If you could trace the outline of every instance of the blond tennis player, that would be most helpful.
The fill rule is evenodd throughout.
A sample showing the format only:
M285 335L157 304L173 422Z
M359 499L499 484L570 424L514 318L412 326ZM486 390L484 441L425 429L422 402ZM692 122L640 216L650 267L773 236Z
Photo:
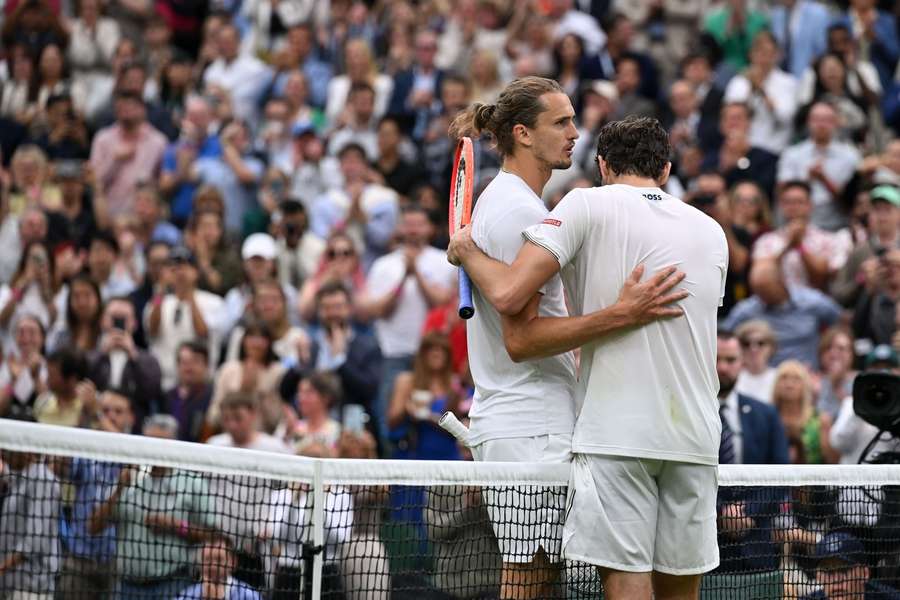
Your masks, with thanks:
M528 306L539 315L565 321L553 350L534 360L519 362L503 351L504 335L516 317L507 317L508 299L490 292L491 286L478 287L473 293L475 315L467 326L469 361L475 385L475 399L470 414L470 443L476 461L569 462L576 409L575 360L570 350L600 336L657 319L681 315L681 311L668 305L683 296L670 290L684 276L671 268L664 269L649 281L639 285L640 267L632 277L618 285L622 295L603 310L575 319L568 319L562 284L557 274L550 274L532 291ZM472 216L471 238L486 255L503 263L512 263L523 244L523 231L547 218L548 212L541 200L542 191L553 170L568 168L577 134L572 104L557 82L545 78L527 77L515 80L504 89L495 104L475 104L457 118L450 129L453 137L490 135L503 159L503 168L477 199ZM485 499L503 558L501 597L508 600L559 598L560 558L564 501L558 493L509 490L486 492Z

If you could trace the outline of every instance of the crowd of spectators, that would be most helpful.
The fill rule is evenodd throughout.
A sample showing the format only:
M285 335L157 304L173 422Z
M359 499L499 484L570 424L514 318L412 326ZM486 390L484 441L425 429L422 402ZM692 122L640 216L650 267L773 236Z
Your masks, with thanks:
M464 418L471 400L465 330L454 309L455 272L445 260L447 196L453 146L447 124L472 101L491 102L513 77L539 75L557 78L576 107L579 136L572 168L554 173L543 196L551 208L572 188L596 184L595 133L607 122L629 115L656 116L671 133L673 170L665 189L713 217L727 234L730 267L720 319L719 370L724 428L722 463L855 463L876 431L854 414L850 393L856 372L873 367L898 370L900 343L900 4L876 0L646 0L14 0L6 0L0 35L0 417L284 453L458 460L463 453L435 421L447 409ZM115 535L105 520L130 518L107 503L112 496L142 498L150 512L158 486L182 485L165 470L132 481L125 470L87 461L49 468L26 457L6 465L63 502L34 517L61 521L62 551L39 559L57 575L61 597L74 573L101 591L112 589L103 567L114 559ZM248 540L261 533L244 527L261 501L224 484L208 497L229 499L230 535L217 536L188 497L178 500L185 520L136 524L131 544L148 535L175 535L185 548L204 544L202 565L219 556L231 569L204 568L204 587L174 590L183 597L250 598L280 581L291 591L299 584L299 547L266 563ZM378 556L379 506L428 506L424 493L369 490L327 500L352 503L364 528L344 524L346 539ZM764 529L753 510L773 521L780 510L767 499L722 498L723 536L739 541ZM808 516L781 515L793 538L764 540L803 548L809 558L842 518L835 507L833 524L814 532ZM16 553L0 530L0 590L46 591L47 581L15 579ZM183 565L174 553L148 572L142 564L120 577L163 585ZM477 140L478 185L484 186L501 165L488 140ZM854 530L821 552L856 556L856 544L878 544L864 530ZM306 490L278 491L286 529L297 504ZM86 485L73 494L53 488L54 476ZM428 511L409 516L426 536ZM460 511L476 506L471 494L462 493ZM225 571L246 575L236 588ZM340 572L336 550L325 561Z

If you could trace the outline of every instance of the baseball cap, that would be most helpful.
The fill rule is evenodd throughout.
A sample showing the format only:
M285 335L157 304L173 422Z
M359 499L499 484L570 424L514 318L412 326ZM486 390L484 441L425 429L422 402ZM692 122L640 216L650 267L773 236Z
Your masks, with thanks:
M866 357L865 362L865 366L868 370L872 365L880 363L887 363L892 367L896 367L900 366L900 358L892 346L885 344L879 344Z
M274 259L277 255L277 247L275 241L270 235L263 233L254 233L247 237L243 244L241 253L244 260L256 257L260 257L269 260Z
M900 207L900 191L897 187L890 185L880 185L871 190L870 197L871 202L880 201L885 201L896 207Z
M197 265L196 260L191 250L184 246L176 246L170 250L168 262L173 263L187 263L195 266Z
M865 550L863 544L848 532L832 532L823 537L817 544L815 548L815 557L818 562L828 559L836 559L849 565L864 564L864 560Z
M309 133L316 135L316 129L311 121L302 121L294 124L291 131L292 136L297 137L305 135Z

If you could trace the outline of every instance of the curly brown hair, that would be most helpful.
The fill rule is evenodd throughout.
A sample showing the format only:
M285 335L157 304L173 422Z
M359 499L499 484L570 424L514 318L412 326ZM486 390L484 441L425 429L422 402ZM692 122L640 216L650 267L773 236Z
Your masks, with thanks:
M604 160L609 170L618 175L631 175L659 180L663 177L672 152L668 134L657 119L644 117L628 117L622 120L611 122L603 126L599 132L597 146L597 156Z

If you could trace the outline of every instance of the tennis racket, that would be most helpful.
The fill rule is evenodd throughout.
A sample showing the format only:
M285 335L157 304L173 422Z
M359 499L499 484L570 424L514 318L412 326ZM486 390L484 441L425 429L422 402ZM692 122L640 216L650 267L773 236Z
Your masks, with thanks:
M472 139L468 137L463 137L458 142L455 154L450 192L449 207L449 232L451 236L462 227L470 223L474 188L474 156ZM464 269L459 267L459 304L458 312L461 319L470 319L474 314L471 281Z

